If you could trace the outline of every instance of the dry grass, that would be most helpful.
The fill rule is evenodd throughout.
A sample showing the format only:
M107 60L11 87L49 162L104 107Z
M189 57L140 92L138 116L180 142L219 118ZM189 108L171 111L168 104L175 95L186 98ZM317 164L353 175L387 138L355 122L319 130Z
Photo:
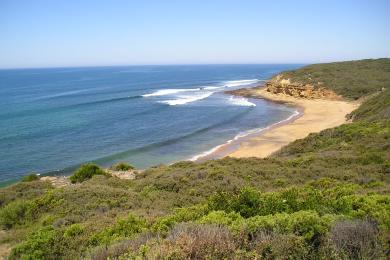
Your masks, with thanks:
M379 231L377 223L373 220L369 219L363 220L356 220L352 221L348 220L341 221L335 224L332 228L330 232L330 238L332 243L339 252L347 256L351 259L378 259L381 255L380 245L378 237Z

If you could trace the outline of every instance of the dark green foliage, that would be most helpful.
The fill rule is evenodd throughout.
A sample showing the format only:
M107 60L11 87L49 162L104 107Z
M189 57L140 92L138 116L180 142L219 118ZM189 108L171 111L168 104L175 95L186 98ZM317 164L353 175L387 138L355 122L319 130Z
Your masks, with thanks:
M95 175L107 175L100 167L95 164L90 163L82 165L70 178L71 182L74 183L78 182L82 182L93 177Z
M135 168L131 165L123 162L118 162L120 163L117 163L111 166L110 169L116 171L126 171L134 169Z
M26 241L25 241L13 248L9 259L21 259L19 258L28 259L57 259L62 255L57 250L60 243L59 231L56 230L50 227L46 227L34 233L28 237Z
M39 178L37 174L36 173L32 173L23 177L22 178L21 180L24 182L28 182L38 180Z
M79 224L72 224L70 227L65 230L64 235L65 238L72 238L78 236L84 232L84 228Z
M29 212L31 208L31 202L28 201L18 200L10 203L0 209L0 223L4 228L9 229L16 225L17 224L21 224L25 221L29 214Z
M372 59L353 61L318 64L311 65L292 71L282 72L283 78L289 78L294 82L298 82L307 84L311 84L317 87L325 86L325 87L333 90L338 94L346 98L355 99L380 91L384 88L389 88L390 84L390 59L386 58L381 59Z

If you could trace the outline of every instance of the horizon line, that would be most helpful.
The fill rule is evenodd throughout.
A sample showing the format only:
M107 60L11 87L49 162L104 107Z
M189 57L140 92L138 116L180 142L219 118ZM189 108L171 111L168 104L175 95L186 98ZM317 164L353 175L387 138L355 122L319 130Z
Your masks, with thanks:
M0 70L12 70L35 69L51 69L72 68L88 68L111 67L119 67L142 66L184 66L219 65L290 65L288 64L295 65L304 65L317 64L328 63L349 61L366 60L386 59L390 58L390 57L383 57L379 58L375 57L375 58L346 59L327 61L305 62L259 62L237 63L166 63L144 64L118 64L102 65L104 64L98 65L77 65L43 66L21 67L0 67Z
M120 65L121 64L112 65L79 65L73 66L75 65L54 66L50 66L24 67L0 67L0 70L9 70L40 69L59 69L64 68L62 69L69 68L94 68L115 67L119 67L142 66L203 66L208 65L212 66L219 65L223 66L224 65L290 65L288 64L295 65L302 65L315 64L310 62L288 62L284 63L268 62L262 63L175 63L169 64L171 63L162 64L164 63L158 64L126 64Z

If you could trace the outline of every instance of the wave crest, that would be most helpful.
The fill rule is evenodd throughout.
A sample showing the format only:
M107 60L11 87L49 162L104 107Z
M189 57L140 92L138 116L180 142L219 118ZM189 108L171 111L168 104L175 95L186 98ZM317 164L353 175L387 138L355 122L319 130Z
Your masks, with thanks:
M182 92L187 92L196 91L200 89L198 88L194 89L164 89L158 90L152 93L148 94L141 95L144 97L156 97L160 96L171 95L176 94Z
M247 100L249 99L241 97L236 97L232 96L229 98L229 102L234 105L241 106L250 106L254 107L257 105L253 103Z
M190 96L191 95L185 96L185 95L177 97L179 98L169 100L159 101L161 103L167 104L171 106L179 105L183 105L189 103L204 99L212 95L215 92L210 92L206 93L198 95L194 95Z
M201 86L197 88L193 88L185 89L181 88L175 89L161 89L154 92L141 95L145 98L152 97L158 98L167 96L169 98L165 100L157 100L158 103L166 104L172 106L183 105L204 99L210 96L214 93L223 91L227 87L232 87L245 86L254 84L260 80L257 79L249 79L245 80L235 80L222 82L214 86ZM244 106L257 106L253 103L244 98L230 98L229 102L233 105Z
M224 86L229 87L233 87L249 85L257 83L260 80L256 79L249 79L247 80L238 80L226 81L224 84Z

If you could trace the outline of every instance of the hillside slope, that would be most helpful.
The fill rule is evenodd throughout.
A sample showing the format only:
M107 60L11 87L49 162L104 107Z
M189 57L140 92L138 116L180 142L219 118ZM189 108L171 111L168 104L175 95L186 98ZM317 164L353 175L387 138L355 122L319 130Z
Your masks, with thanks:
M390 58L384 58L382 59L372 59L353 61L318 64L311 65L292 71L287 71L279 74L272 78L270 83L276 87L282 85L286 85L288 90L292 90L297 89L297 91L314 92L314 97L324 97L337 98L336 94L347 99L357 99L377 92L390 86ZM319 93L315 92L320 89Z
M228 158L196 164L192 162L181 162L168 166L153 167L137 174L135 180L124 180L99 174L89 180L61 188L53 188L48 182L38 181L22 182L0 190L0 222L4 230L0 242L12 246L11 259L27 258L34 259L74 258L115 259L157 258L162 257L173 259L203 259L207 258L250 259L258 258L273 259L285 258L302 259L381 259L389 255L390 229L390 138L389 89L369 97L353 114L353 122L295 141L270 158L262 159L255 158L239 159ZM370 88L364 93L373 93ZM350 78L340 78L345 81Z

